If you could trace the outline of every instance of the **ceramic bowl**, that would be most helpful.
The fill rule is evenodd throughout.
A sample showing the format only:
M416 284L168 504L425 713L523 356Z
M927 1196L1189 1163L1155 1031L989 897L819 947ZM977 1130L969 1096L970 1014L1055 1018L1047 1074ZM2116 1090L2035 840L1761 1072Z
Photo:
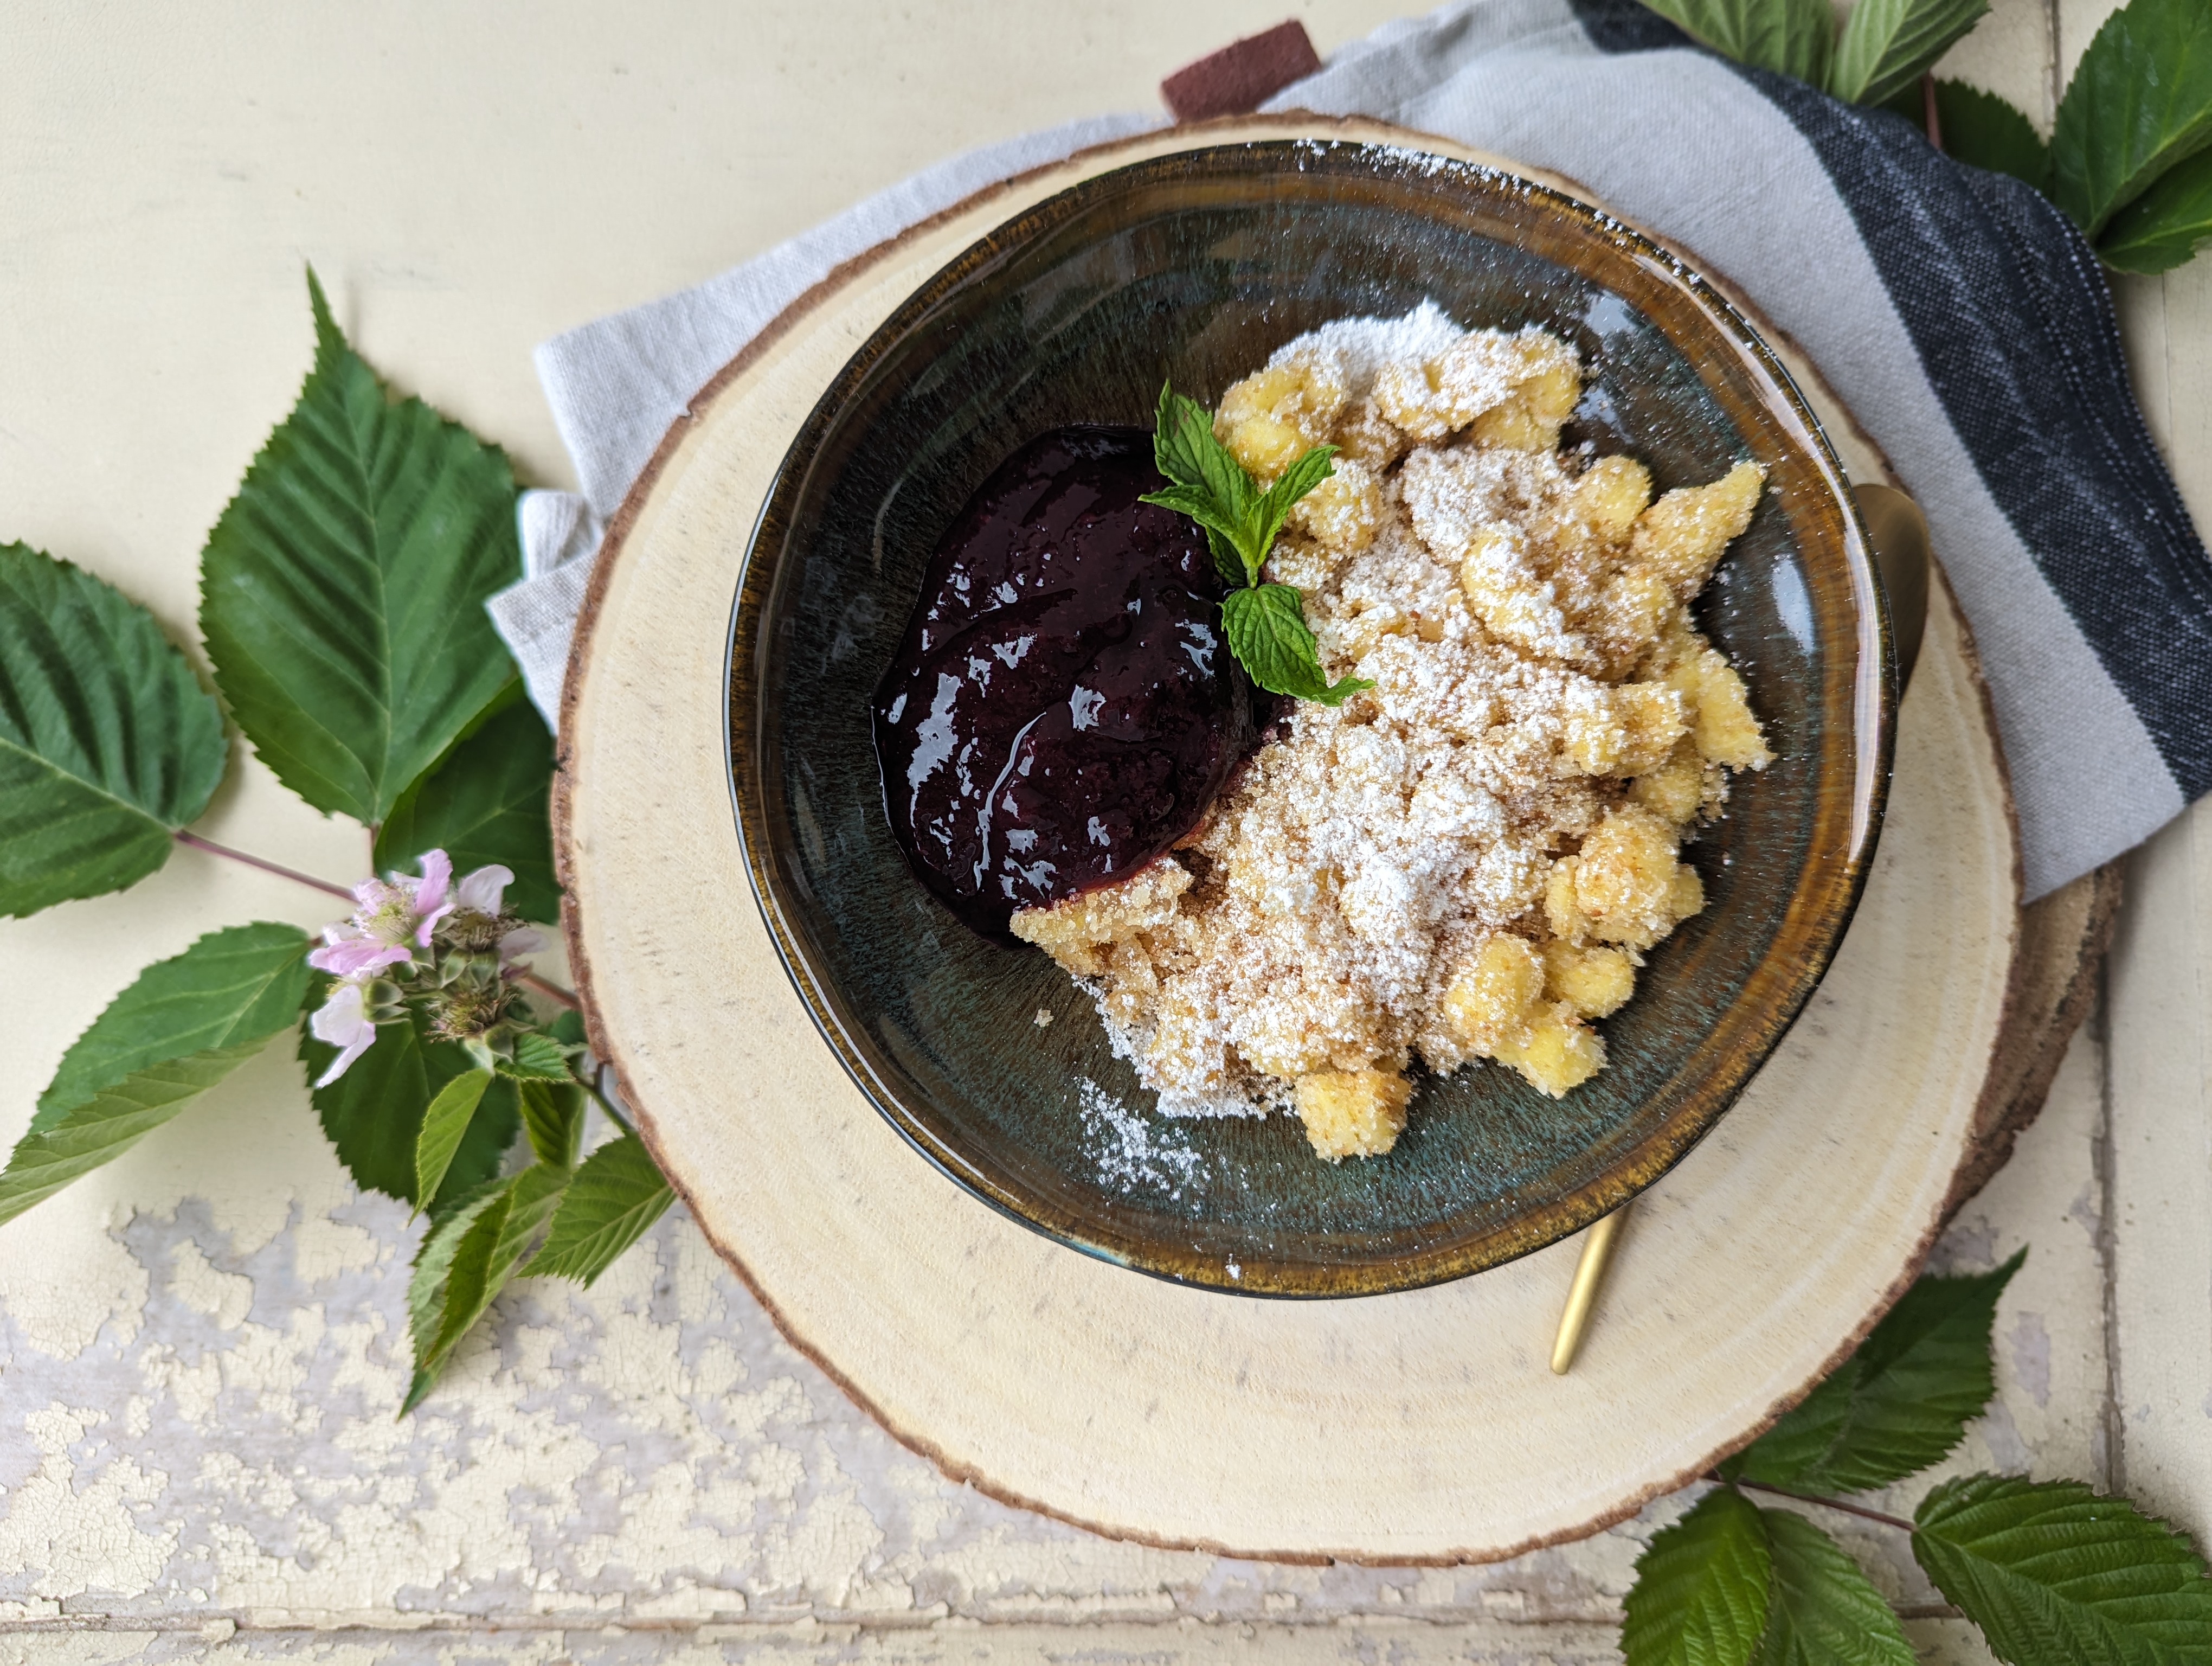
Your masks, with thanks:
M1880 592L1838 462L1782 367L1735 309L1672 255L1587 204L1509 173L1395 148L1288 140L1187 150L1101 174L1012 218L934 276L863 344L813 410L781 465L751 540L732 620L727 727L735 809L759 903L797 986L844 1068L916 1151L978 1198L1074 1248L1155 1275L1249 1295L1354 1296L1396 1291L1479 1271L1570 1234L1657 1179L1711 1128L1783 1036L1824 970L1853 908L1876 838L1887 778L1895 688ZM957 508L1002 457L1043 429L1074 422L1148 424L1162 377L1209 400L1286 340L1330 319L1403 313L1431 298L1464 326L1546 325L1577 345L1591 375L1574 432L1644 459L1661 489L1712 479L1745 454L1765 464L1771 489L1696 611L1743 672L1778 759L1737 782L1727 817L1690 848L1709 905L1652 954L1631 1004L1603 1024L1610 1067L1557 1102L1491 1065L1419 1081L1407 1129L1387 1157L1329 1166L1315 1158L1296 1118L1168 1120L1110 1048L1091 1003L1040 951L997 946L969 933L912 878L890 835L870 737L869 695L895 651L929 555Z

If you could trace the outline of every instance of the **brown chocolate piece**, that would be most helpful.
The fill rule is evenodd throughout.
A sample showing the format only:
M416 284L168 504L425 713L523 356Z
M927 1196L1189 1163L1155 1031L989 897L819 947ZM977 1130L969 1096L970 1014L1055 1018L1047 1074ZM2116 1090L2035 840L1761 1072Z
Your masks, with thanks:
M1190 64L1164 80L1160 89L1164 102L1179 122L1191 122L1226 115L1249 113L1285 87L1320 70L1322 64L1302 23L1293 19L1254 36L1240 40Z

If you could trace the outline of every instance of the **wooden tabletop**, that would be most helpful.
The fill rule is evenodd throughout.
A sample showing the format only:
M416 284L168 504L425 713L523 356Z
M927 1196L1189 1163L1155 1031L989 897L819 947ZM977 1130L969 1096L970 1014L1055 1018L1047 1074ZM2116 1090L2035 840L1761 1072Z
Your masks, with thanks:
M0 1659L141 1661L333 1651L362 1662L1024 1657L1079 1651L1166 1658L1607 1659L1633 1557L1673 1505L1583 1543L1491 1566L1443 1570L1272 1566L1108 1541L961 1489L893 1442L789 1348L686 1219L672 1216L588 1295L536 1280L513 1290L422 1414L403 1425L404 1269L413 1236L398 1206L356 1195L327 1149L281 1042L118 1163L0 1231ZM811 6L357 4L91 11L0 1L0 537L23 539L112 578L191 640L199 544L267 429L288 409L310 356L301 262L313 261L353 337L386 372L507 447L532 483L566 484L568 466L530 368L532 345L570 325L713 274L943 155L1082 112L1152 106L1160 75L1228 38L1278 21L1287 0L1049 7L817 0ZM1997 1317L1999 1398L1952 1464L2088 1478L2212 1535L2212 812L2200 809L2134 858L2104 1002L2013 1161L1955 1222L1938 1259L1965 1270L2033 1246ZM0 1139L13 1140L65 1045L138 967L219 925L260 917L320 923L313 896L187 852L134 891L0 924ZM2212 259L2118 289L2143 405L2202 526L2212 526ZM1945 68L2003 92L2043 121L2107 0L2004 0ZM205 831L306 870L350 880L368 860L361 830L306 811L242 750ZM1879 1529L1842 1534L1901 1602L1924 1658L1987 1659ZM1297 9L1323 52L1395 15L1389 0L1328 0Z

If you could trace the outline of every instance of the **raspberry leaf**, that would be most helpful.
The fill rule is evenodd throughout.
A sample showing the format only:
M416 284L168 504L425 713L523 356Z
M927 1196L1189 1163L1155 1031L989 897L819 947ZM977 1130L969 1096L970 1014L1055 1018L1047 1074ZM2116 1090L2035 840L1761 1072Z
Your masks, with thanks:
M2172 169L2112 218L2096 247L2106 264L2124 271L2154 275L2185 263L2212 237L2212 149L2206 149Z
M577 1170L560 1203L542 1247L523 1270L528 1274L568 1277L588 1286L665 1212L675 1195L637 1136L628 1133L595 1150Z
M2009 174L2046 195L2052 189L2051 149L2026 115L2003 98L1963 82L1944 78L1936 82L1937 112L1946 154L1967 165ZM1920 113L1916 107L1911 117L1917 121Z
M1771 1556L1761 1511L1729 1487L1711 1492L1677 1523L1657 1534L1636 1561L1636 1580L1626 1599L1620 1646L1629 1666L1747 1666L1765 1628L1769 1614Z
M1826 82L1834 36L1833 17L1826 0L1644 0L1647 5L1704 44L1739 62L1790 76L1819 86Z
M1913 82L1989 11L1989 0L1858 0L1845 23L1827 77L1827 89L1835 96L1850 101L1879 104Z
M200 816L225 770L228 751L218 708L149 611L91 574L22 544L0 544L0 915L25 915L62 901L120 890L161 867L173 848L171 834Z
M13 1218L77 1177L113 1159L261 1049L270 1037L297 1021L308 987L307 938L294 926L259 923L207 933L180 954L149 966L117 996L66 1053L0 1180L0 1222Z
M1916 1512L1913 1554L1938 1589L1981 1628L1994 1653L2017 1666L2200 1666L2212 1661L2212 1585L2203 1558L2183 1535L2124 1499L2100 1497L2078 1481L2043 1482L1984 1474L1948 1481L1930 1493Z
M203 560L201 623L219 688L255 749L287 786L318 809L380 824L410 784L442 757L515 674L483 605L489 594L520 575L514 479L506 457L417 398L396 398L338 331L312 271L308 278L317 344L314 363L293 411L272 433L210 536Z
M1829 1535L1805 1518L1784 1510L1761 1510L1771 1562L1768 1618L1753 1657L1753 1666L1916 1666L1917 1657L1903 1633L1898 1618L1856 1562Z
M2057 204L2095 240L2115 214L2146 191L2160 175L2212 143L2212 8L2200 0L2133 0L2107 18L2090 41L2057 107L2051 143Z
M411 867L419 852L435 848L447 851L458 873L495 864L507 866L516 876L505 894L507 909L529 920L557 920L561 893L553 872L549 812L550 787L554 760L552 738L517 679L483 721L402 794L377 834L373 862L379 871Z
M449 1161L439 1191L426 1197L418 1191L417 1156L428 1107L453 1079L478 1068L475 1059L459 1043L432 1039L426 1019L410 1006L405 1018L380 1025L374 1043L334 1083L310 1090L310 1097L338 1155L358 1186L388 1195L442 1218L460 1198L495 1175L520 1126L514 1085L501 1079L489 1085ZM311 1082L319 1077L337 1052L302 1025L298 1050Z
M1923 1277L1875 1328L1849 1361L1727 1467L1727 1474L1791 1489L1815 1493L1862 1491L1899 1481L1938 1461L1959 1444L1966 1422L1980 1413L1994 1391L1990 1341L1997 1298L2026 1256L2024 1250L1990 1274L1957 1278Z

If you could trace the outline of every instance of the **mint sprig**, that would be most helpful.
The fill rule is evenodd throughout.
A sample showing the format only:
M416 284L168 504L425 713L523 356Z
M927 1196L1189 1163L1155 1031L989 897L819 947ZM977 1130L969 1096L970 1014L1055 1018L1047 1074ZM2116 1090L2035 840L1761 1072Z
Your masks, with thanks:
M1330 684L1320 665L1316 641L1304 619L1301 598L1294 586L1261 582L1261 571L1292 506L1334 473L1334 446L1316 446L1302 454L1264 491L1214 435L1209 412L1164 382L1156 414L1155 461L1170 485L1142 499L1187 515L1204 530L1218 572L1231 589L1223 605L1224 629L1231 652L1256 685L1273 692L1334 706L1373 683L1352 677Z

